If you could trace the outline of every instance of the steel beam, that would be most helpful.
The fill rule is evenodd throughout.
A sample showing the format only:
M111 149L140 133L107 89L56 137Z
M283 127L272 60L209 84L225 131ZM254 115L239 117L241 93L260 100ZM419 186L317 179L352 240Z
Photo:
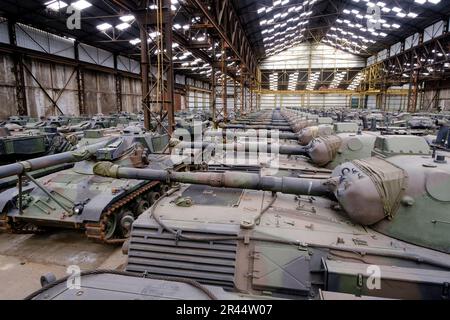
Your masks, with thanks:
M85 85L84 71L82 67L81 67L78 63L76 67L77 77L77 90L78 100L79 114L82 115L87 115L87 112L85 102L86 102L85 95ZM74 45L75 60L79 63L79 43L77 40Z
M13 65L13 71L15 78L16 99L17 105L17 114L22 116L23 115L28 115L24 76L23 58L23 54L12 54ZM8 24L9 40L11 45L16 48L17 46L15 27L15 23L8 19Z
M253 51L242 27L238 16L230 0L214 1L216 0L188 0L191 4L200 10L214 29L226 43L236 56L245 66L247 70L249 70L251 77L255 78L256 74L257 62Z
M211 87L210 106L210 110L213 123L216 128L217 124L217 118L216 111L217 107L216 100L216 96L217 92L216 91L217 81L215 63L212 63L211 82ZM212 54L214 60L216 56L216 48L214 40L213 39L212 46Z
M175 128L175 111L174 100L175 102L174 93L174 84L175 80L173 64L172 46L173 40L173 32L172 28L173 24L173 18L171 10L171 0L163 0L163 18L164 30L162 34L164 41L164 48L160 53L163 58L164 62L166 82L166 91L162 95L163 99L166 101L165 108L167 112L168 122L168 132L171 136Z
M228 113L227 103L228 104L228 92L227 71L227 52L225 44L225 42L222 38L221 45L221 70L223 79L222 82L222 103L223 107L222 111L223 115L223 120L226 124L227 121Z
M244 76L242 71L241 69L240 81L241 91L240 112L240 116L242 116L245 112L245 81Z
M144 126L147 130L151 130L151 113L150 98L149 75L150 71L149 64L148 45L147 43L148 33L146 25L141 24L140 27L141 51L141 75L142 97L142 101L144 117Z

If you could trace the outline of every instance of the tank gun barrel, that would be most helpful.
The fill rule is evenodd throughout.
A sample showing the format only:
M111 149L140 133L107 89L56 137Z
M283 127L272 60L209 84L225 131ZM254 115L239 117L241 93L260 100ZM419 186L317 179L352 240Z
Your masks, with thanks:
M230 130L214 131L210 130L205 132L205 136L212 137L223 137L227 138L240 137L249 137L266 138L270 139L271 138L278 138L282 140L298 140L299 136L295 133L287 132L278 132L274 133L274 132L269 130L267 131L259 131L253 130L245 132L238 132Z
M4 178L15 175L23 174L24 172L37 170L61 164L78 162L84 160L96 151L97 149L102 148L111 143L113 139L105 141L81 148L77 150L65 152L63 153L50 155L37 158L2 166L0 166L0 178Z
M275 129L280 131L284 131L291 132L293 131L291 127L289 126L279 126L275 127L268 125L250 125L230 124L222 124L221 123L220 128L226 129L230 129L251 130L264 130L262 129L269 130L273 130Z
M229 151L251 153L270 153L286 155L296 155L309 156L309 152L307 148L302 146L294 145L267 144L263 143L249 143L247 142L239 143L217 144L205 142L180 142L176 147L176 149L203 149L212 148L217 151L221 150L225 151Z
M175 182L202 185L208 185L214 187L236 188L262 191L279 192L287 194L319 196L332 196L333 185L332 180L326 179L306 179L286 177L261 176L256 174L237 172L226 172L222 173L210 172L206 173L202 172L190 173L192 172L175 172L162 170L142 169L138 169L119 166L108 162L99 162L94 167L94 173L98 175L106 177L131 179L170 182Z
M237 125L262 125L275 127L282 126L289 126L289 123L286 121L281 122L261 121L240 120L236 120L231 122L230 123L230 124Z

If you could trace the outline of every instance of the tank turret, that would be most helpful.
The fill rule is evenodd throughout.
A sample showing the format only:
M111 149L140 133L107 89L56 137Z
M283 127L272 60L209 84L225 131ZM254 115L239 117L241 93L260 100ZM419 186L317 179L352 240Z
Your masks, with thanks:
M65 116L51 116L47 118L46 125L49 126L53 126L58 127L67 126L69 123L69 118Z
M433 129L435 126L433 120L429 117L413 117L407 121L408 127L410 127L412 129Z
M334 133L334 129L332 125L326 124L320 124L322 125L308 127L301 130L298 134L299 138L298 139L299 144L304 146L309 144L313 139L320 137L332 135Z
M46 127L39 131L31 130L11 133L8 129L7 135L0 137L0 164L5 164L13 162L46 155L56 154L74 149L78 139L76 139L57 132L56 127Z

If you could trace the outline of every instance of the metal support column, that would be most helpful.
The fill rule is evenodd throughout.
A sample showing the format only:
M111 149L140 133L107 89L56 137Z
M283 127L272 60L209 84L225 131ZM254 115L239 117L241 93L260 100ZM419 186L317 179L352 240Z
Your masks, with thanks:
M13 65L13 70L15 78L16 97L17 103L17 114L22 116L23 115L28 115L26 95L25 86L25 82L23 62L23 56L20 54L12 54ZM12 20L8 20L8 27L10 44L15 47L17 46L16 36L15 29L15 24Z
M77 85L78 101L79 111L80 115L87 115L87 111L85 103L86 99L85 98L85 82L84 71L79 65L77 68Z
M252 113L254 112L253 105L253 81L250 81L250 86L249 90L250 94L250 112Z
M240 82L241 90L241 97L240 112L241 117L245 112L245 82L243 72L244 72L243 67L242 65L241 68Z
M226 124L228 117L228 100L227 102L228 94L227 67L227 60L226 53L225 42L223 39L221 42L221 70L223 79L222 82L222 101L223 107L222 112L223 116L223 120Z
M163 16L164 30L162 35L164 39L164 49L161 53L165 58L164 60L166 81L167 85L166 87L167 91L162 96L165 101L165 109L167 110L168 124L168 133L171 135L175 129L175 108L174 104L175 100L174 91L174 83L175 81L173 63L172 47L173 41L173 18L171 8L171 0L163 0Z
M142 96L142 101L144 116L144 126L147 130L151 130L151 118L150 99L149 76L149 64L148 45L147 41L148 35L147 26L141 20L140 31L140 35L141 43L140 41L141 49L141 74Z
M237 97L237 83L235 79L233 79L233 109L235 119L238 111L237 102L238 104Z
M114 56L114 68L115 72L114 76L115 80L115 84L116 104L116 109L119 114L123 109L122 100L122 78L118 71L117 64L118 66L117 61L118 57L116 53Z
M215 47L215 43L213 40L212 45L213 50L212 54L213 58L212 64L211 83L211 94L210 109L212 120L215 126L217 125L216 108L216 86L217 82L216 77L216 69L214 65L215 63L216 51Z
M86 99L85 98L85 90L84 71L80 65L79 62L79 42L77 41L74 46L75 54L75 58L77 62L76 72L77 82L77 88L78 102L79 114L82 115L87 115L87 112L85 104Z

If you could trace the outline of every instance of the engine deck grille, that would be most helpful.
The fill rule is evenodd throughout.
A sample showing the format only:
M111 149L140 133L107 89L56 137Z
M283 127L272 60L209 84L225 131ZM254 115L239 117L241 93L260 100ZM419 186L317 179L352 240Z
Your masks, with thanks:
M176 236L167 231L162 231L159 226L144 226L135 224L130 238L128 263L126 270L130 272L154 274L155 275L180 277L192 279L204 284L216 285L227 288L233 288L234 284L235 264L236 260L237 240L216 241L212 242L204 241L196 241L176 240ZM236 234L196 231L183 231L183 235L189 236L202 237L233 236Z

